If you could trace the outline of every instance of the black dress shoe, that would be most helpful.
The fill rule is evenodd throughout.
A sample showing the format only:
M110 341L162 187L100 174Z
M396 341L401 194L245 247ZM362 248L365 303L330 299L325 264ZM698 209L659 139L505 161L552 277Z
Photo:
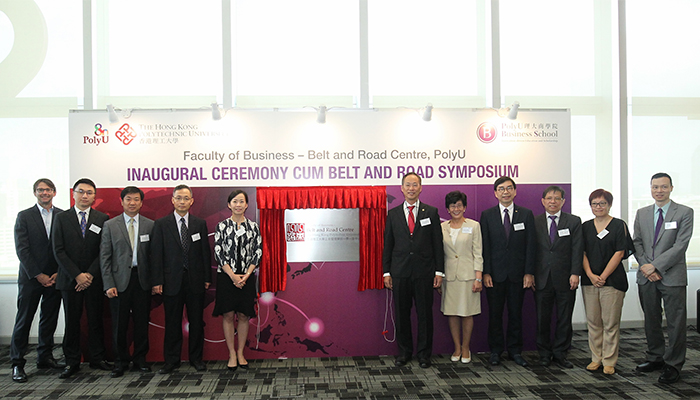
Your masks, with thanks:
M143 363L134 363L130 370L133 372L140 372L144 373L151 372L151 369L147 364Z
M247 363L245 364L239 364L239 366L240 368L245 370L249 369L249 364Z
M79 372L80 368L78 364L74 366L66 366L63 371L59 374L59 379L65 379L69 378L78 372Z
M395 360L395 366L398 367L402 367L406 365L410 361L410 357L402 356L398 356Z
M419 362L419 366L424 369L428 368L431 366L431 362L430 359L420 359Z
M640 364L636 367L636 371L641 372L652 372L657 370L661 370L664 366L666 364L662 361L648 361L641 364Z
M13 366L12 369L12 380L15 382L20 383L24 383L28 381L27 376L22 366Z
M489 360L490 364L495 366L500 365L500 356L498 353L492 352Z
M680 378L680 371L673 367L668 365L666 365L662 374L658 379L658 382L664 384L671 384L677 382Z
M48 358L48 359L38 362L37 363L37 368L40 369L62 369L66 367L66 364L62 362L58 362L58 361L52 358Z
M114 366L105 360L103 360L99 362L90 362L89 366L91 369L95 369L109 371L113 370Z
M207 369L206 365L201 361L190 361L190 365L195 368L196 371L201 372L206 371Z
M173 372L173 370L174 370L180 367L180 363L166 363L162 368L158 370L158 374L169 374Z
M538 359L538 364L541 366L545 367L549 367L551 363L551 359L548 357L540 357L539 361Z
M111 371L110 376L111 378L115 378L120 377L124 375L124 368L120 367L116 367Z
M528 364L521 355L522 354L513 354L512 356L511 354L511 359L518 365L523 366L521 367L526 367L529 365Z
M554 358L553 361L562 368L570 369L573 368L573 364L565 358L563 357L561 358Z

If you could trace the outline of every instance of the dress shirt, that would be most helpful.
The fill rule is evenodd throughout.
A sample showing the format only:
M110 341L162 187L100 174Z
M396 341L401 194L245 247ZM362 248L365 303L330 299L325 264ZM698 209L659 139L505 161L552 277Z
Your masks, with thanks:
M503 225L504 219L504 210L507 208L509 213L511 224L513 224L514 214L514 203L512 203L507 207L505 207L499 202L500 215L502 223Z
M665 220L668 210L669 210L671 201L668 201L663 207L659 207L655 203L654 208L654 216L652 228L653 228L652 232L654 231L658 220L659 215L658 214L658 210L660 209L662 210L662 214L665 222Z
M406 219L406 220L408 224L409 212L409 206L414 206L413 211L414 224L416 222L418 222L416 220L420 202L419 200L415 200L417 201L412 205L410 204L406 201L404 201L404 212Z
M52 205L48 210L38 204L37 203L37 208L38 208L42 217L45 227L47 235L47 237L50 237L51 228L52 224L52 219L54 208Z
M82 223L81 222L81 217L80 212L85 212L85 217L86 223L89 219L89 216L91 208L92 207L88 207L88 208L84 210L80 210L77 206L74 206L75 211L77 216L78 224ZM89 226L86 226L86 232L89 228Z
M557 228L559 225L561 213L561 210L555 214L552 214L546 213L547 217L546 219L547 223L547 232L549 232L551 228L552 220L549 216L553 216L557 217L555 219L557 224Z
M185 224L188 228L189 231L189 212L183 216L179 215L175 210L174 214L176 221L176 222L180 236L182 235L181 228L181 219L184 218L185 220Z

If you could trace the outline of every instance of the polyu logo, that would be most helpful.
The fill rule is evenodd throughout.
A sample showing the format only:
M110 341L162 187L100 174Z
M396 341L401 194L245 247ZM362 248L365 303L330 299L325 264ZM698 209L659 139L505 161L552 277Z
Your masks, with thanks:
M124 123L115 134L116 138L121 141L125 145L130 144L137 136L136 132L131 128L129 124Z
M94 136L83 136L83 144L92 144L98 146L103 143L106 144L109 140L109 132L107 129L103 128L101 124L97 123L94 127Z

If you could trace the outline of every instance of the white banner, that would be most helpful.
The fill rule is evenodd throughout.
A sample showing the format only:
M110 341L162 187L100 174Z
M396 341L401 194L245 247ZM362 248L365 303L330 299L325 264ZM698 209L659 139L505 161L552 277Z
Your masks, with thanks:
M432 120L425 122L415 110L394 109L390 110L329 110L324 124L317 123L315 111L261 111L229 110L221 120L214 121L210 110L133 110L127 119L121 113L119 122L110 123L106 111L73 111L70 116L70 182L85 176L93 176L99 167L99 187L122 187L128 185L143 187L171 187L181 183L196 187L396 185L405 173L413 171L424 177L424 184L490 184L499 176L508 175L523 183L570 183L571 165L570 111L566 110L520 110L516 120L499 117L495 110L433 109Z

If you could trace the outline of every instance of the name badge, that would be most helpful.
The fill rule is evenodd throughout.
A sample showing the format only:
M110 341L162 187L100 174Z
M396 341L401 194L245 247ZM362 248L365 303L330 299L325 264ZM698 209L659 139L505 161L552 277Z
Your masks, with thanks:
M676 221L673 221L669 222L665 222L665 228L666 230L670 230L677 229L677 223Z
M102 228L94 224L90 224L92 225L89 228L89 230L97 234L100 234Z
M201 238L199 233L196 233L191 236L193 242L197 242L196 241L200 240L200 238Z
M562 229L558 230L558 236L560 237L569 236L570 234L570 232L568 228L564 228L566 229Z
M462 229L462 233L470 234L472 233L472 229L474 228L470 227L463 227Z
M523 223L517 223L513 225L513 227L514 231L518 231L526 229L525 228L525 224Z
M421 226L427 226L431 224L431 220L429 218L425 218L421 220L420 221Z
M239 237L245 234L245 228L242 227L235 231L236 238L237 237Z
M606 230L608 229L604 229L596 236L600 239L604 239L603 238L608 235L609 231Z
M140 241L142 242L146 242L150 241L150 239L149 234L143 234L145 235L140 235Z

